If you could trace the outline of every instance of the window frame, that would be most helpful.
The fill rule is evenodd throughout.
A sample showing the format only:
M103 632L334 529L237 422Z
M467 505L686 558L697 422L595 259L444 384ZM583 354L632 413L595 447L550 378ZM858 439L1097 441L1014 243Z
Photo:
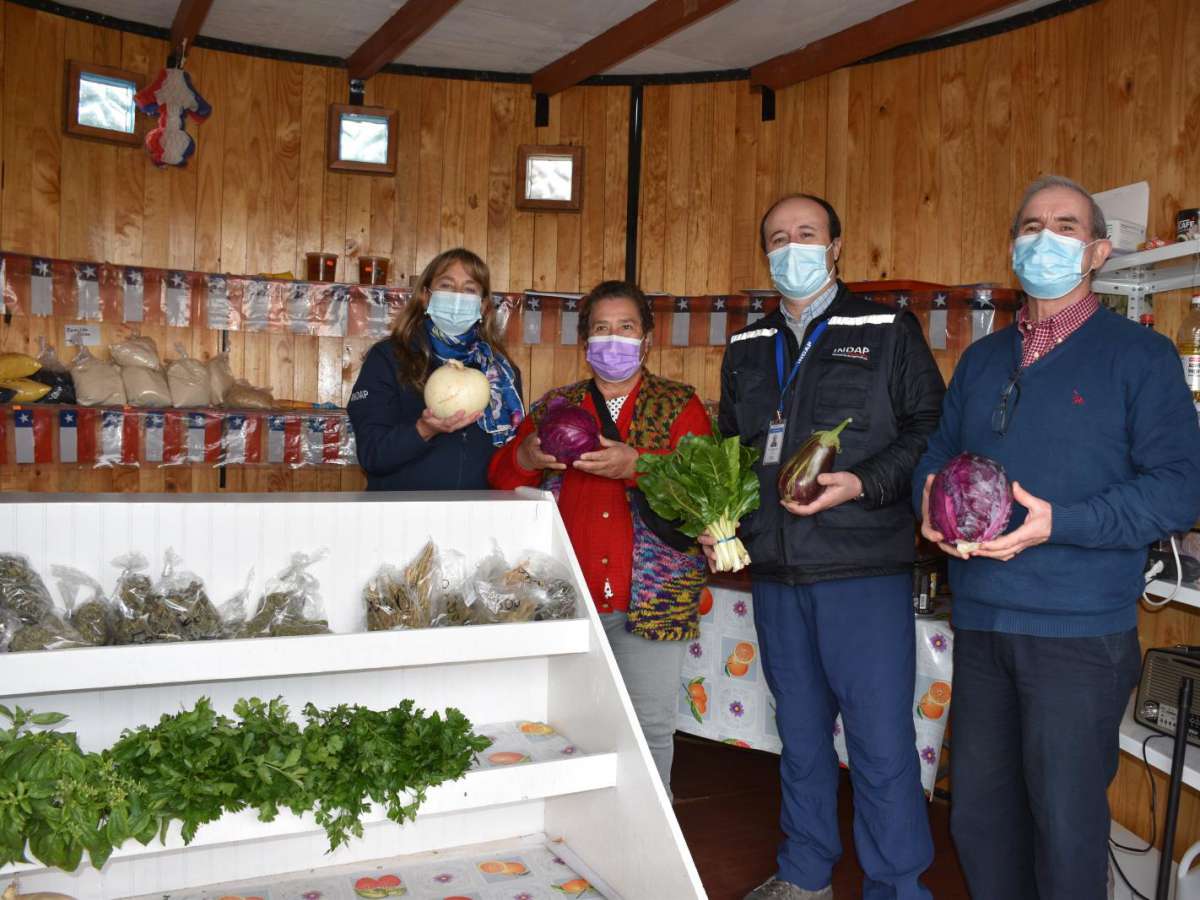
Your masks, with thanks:
M523 144L518 147L515 186L516 209L539 211L580 212L582 205L582 196L584 157L584 147L575 145L535 145ZM571 157L572 163L571 197L566 200L534 199L528 197L526 193L526 176L529 158L540 156Z
M134 104L134 128L132 132L126 132L83 124L78 120L81 78L85 75L93 75L133 83L135 95L145 87L146 79L144 74L109 66L70 60L68 64L64 129L66 133L78 137L126 145L140 146L146 134L142 118Z
M397 129L398 119L398 111L382 107L345 104L331 104L329 108L327 150L327 166L329 170L353 173L394 175L396 168L398 137ZM359 115L386 119L388 128L387 157L386 162L378 163L344 160L340 157L340 137L342 117L346 115Z

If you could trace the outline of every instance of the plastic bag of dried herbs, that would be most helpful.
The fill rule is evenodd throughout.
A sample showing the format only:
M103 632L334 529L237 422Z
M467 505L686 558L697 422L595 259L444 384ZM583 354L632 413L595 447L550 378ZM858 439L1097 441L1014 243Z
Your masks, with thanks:
M50 573L56 580L66 613L66 619L87 644L95 646L111 644L114 635L115 613L99 582L80 570L69 566L53 565Z
M68 623L55 612L49 612L35 623L23 624L12 632L8 647L8 652L15 652L64 649L89 646L88 642Z
M498 546L494 546L493 552L482 559L469 583L468 607L474 620L499 623L570 618L575 616L578 596L565 565L538 551L525 551L515 566L508 564Z
M25 624L34 624L53 611L54 603L42 579L25 556L13 553L0 553L0 615L7 614Z
M173 616L164 616L165 612L156 601L152 580L143 571L150 566L145 556L137 551L115 558L111 564L121 569L112 596L115 617L113 625L113 643L122 645L144 643L154 641L162 626L172 628L176 626Z
M154 589L164 606L174 614L178 623L177 632L179 640L204 640L222 637L223 624L220 615L208 596L202 580L193 573L183 569L181 556L169 547L165 552L163 574Z
M233 636L243 638L310 635L330 633L320 597L319 584L308 568L325 557L327 551L321 550L313 554L294 553L290 565L268 583L253 615L245 621Z
M402 569L390 564L383 564L366 585L363 592L369 631L430 627L437 613L435 609L440 592L441 568L437 550L433 542L429 540L409 564Z
M474 598L468 588L468 582L471 572L465 556L460 552L452 550L438 551L441 570L441 581L439 594L436 604L436 611L431 624L436 627L476 624L479 620L469 601Z

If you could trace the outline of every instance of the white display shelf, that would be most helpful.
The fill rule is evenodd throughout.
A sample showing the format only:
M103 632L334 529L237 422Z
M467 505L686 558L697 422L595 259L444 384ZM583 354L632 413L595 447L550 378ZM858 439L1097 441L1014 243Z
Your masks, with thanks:
M1200 589L1184 584L1180 586L1171 602L1193 607L1200 608ZM1163 599L1170 597L1175 590L1175 582L1157 580L1150 583L1146 588L1146 593L1151 596Z
M418 817L469 811L614 787L617 775L617 755L610 752L576 756L569 759L526 763L514 766L472 770L459 781L444 783L428 790L425 801L418 810ZM112 859L123 859L251 841L259 841L324 832L310 814L298 815L283 809L272 822L259 821L255 810L247 809L201 826L190 844L183 843L180 823L174 822L162 843L156 838L144 846L132 840L113 852ZM0 877L46 869L36 863L0 868ZM387 822L386 811L374 808L360 819L365 827Z
M296 675L379 670L588 652L590 644L589 622L585 619L572 620L463 626L352 634L265 638L233 641L169 643L6 654L0 654L0 697L133 687L280 677Z
M1133 705L1136 697L1131 697L1119 729L1120 749L1129 754L1140 763L1142 759L1142 743L1148 736L1161 734L1137 723L1133 717ZM1146 759L1153 767L1169 774L1172 763L1173 736L1157 736L1147 746ZM1183 778L1183 783L1194 789L1200 790L1200 748L1188 745L1186 749Z
M1138 892L1147 897L1153 897L1155 892L1160 854L1158 849L1153 847L1144 853L1135 853L1112 847L1112 852L1125 877ZM1147 842L1113 820L1110 827L1110 837L1119 844L1129 847L1142 847ZM1135 896L1119 875L1114 872L1114 900L1135 900ZM1178 867L1173 861L1169 895L1172 899L1176 895L1175 871Z
M215 881L262 880L320 865L341 865L541 834L563 840L593 865L618 897L699 900L705 892L655 768L556 506L543 492L450 494L80 495L8 495L0 508L0 552L21 552L44 577L55 563L93 573L109 591L118 575L110 561L135 549L148 556L154 576L168 547L178 552L217 606L244 589L248 572L259 573L251 595L257 597L296 551L327 551L311 569L333 635L95 648L0 656L0 703L63 713L84 750L97 751L117 740L122 730L152 723L208 697L217 711L227 715L240 697L281 697L292 711L352 702L381 710L406 699L431 712L454 706L476 724L519 719L549 723L580 751L560 759L544 747L530 751L534 762L471 771L464 779L432 789L414 821L399 826L373 811L360 837L327 854L327 838L311 817L281 813L273 823L259 823L251 810L203 826L186 848L174 829L163 844L123 846L100 871L84 866L72 873L24 866L22 888L97 900L191 890ZM579 596L575 620L367 633L362 593L365 582L381 564L405 565L427 541L462 554L470 565L497 550L515 565L531 550L564 563Z

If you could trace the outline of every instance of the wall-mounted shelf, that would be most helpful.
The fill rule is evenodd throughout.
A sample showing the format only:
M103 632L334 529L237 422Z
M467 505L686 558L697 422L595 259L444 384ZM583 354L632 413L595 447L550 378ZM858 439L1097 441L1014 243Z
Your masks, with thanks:
M1143 310L1142 303L1145 298L1156 293L1189 289L1200 286L1200 241L1188 240L1149 250L1112 256L1096 274L1091 285L1096 293L1122 295L1129 298L1127 317L1137 321ZM1161 262L1196 257L1189 263L1166 267L1155 267Z

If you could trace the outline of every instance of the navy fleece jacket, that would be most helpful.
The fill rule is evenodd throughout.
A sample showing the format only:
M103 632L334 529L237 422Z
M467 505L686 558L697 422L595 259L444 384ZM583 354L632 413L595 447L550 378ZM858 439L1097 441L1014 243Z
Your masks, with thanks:
M919 515L925 478L965 450L994 459L1028 492L1052 504L1052 532L1048 541L1005 562L981 558L949 561L954 627L1052 637L1099 636L1134 628L1148 545L1172 532L1187 531L1200 516L1200 427L1175 349L1166 338L1101 308L1058 347L1022 371L1018 398L1005 436L993 431L992 414L1021 357L1021 337L1013 325L974 343L962 356L944 400L941 422L915 472L913 500ZM1023 523L1026 510L1015 502L1009 532Z
M416 430L416 423L425 408L422 393L400 383L391 339L378 342L366 355L348 405L348 411L354 430L359 463L366 473L368 490L417 491L488 490L487 468L495 449L491 437L475 423L453 433L435 435L426 442ZM516 387L520 391L519 372Z

